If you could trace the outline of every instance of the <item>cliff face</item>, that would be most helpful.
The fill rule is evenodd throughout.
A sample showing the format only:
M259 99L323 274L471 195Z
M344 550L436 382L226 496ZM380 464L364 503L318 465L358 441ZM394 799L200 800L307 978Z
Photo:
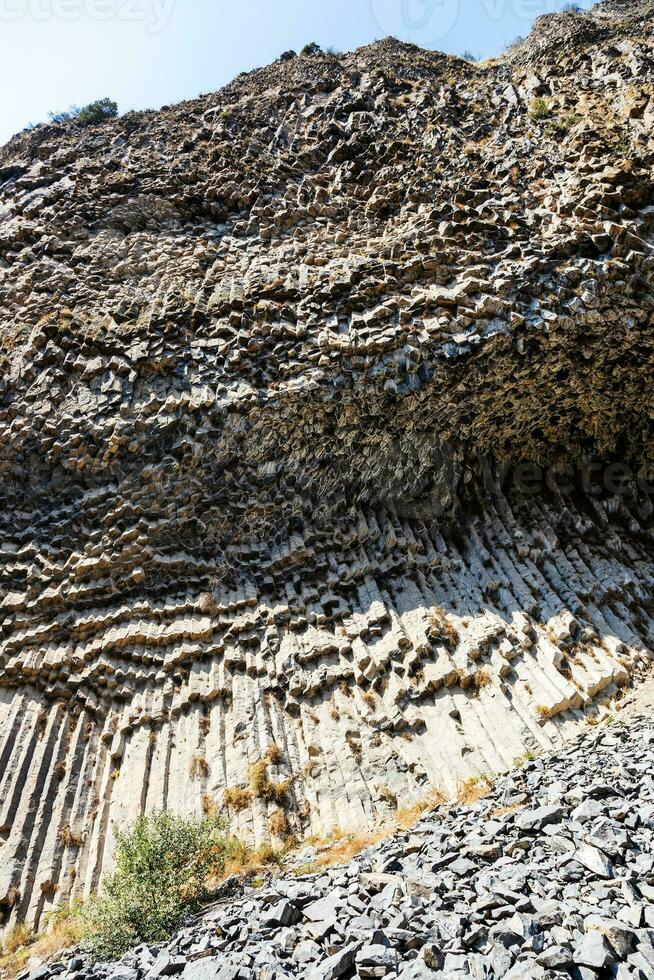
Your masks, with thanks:
M0 505L4 523L0 544L0 898L6 919L39 918L53 903L94 891L111 858L112 828L146 808L198 811L248 783L248 770L276 742L267 777L290 785L275 805L254 794L230 814L236 831L266 841L272 812L281 805L297 835L371 823L396 800L409 803L436 786L448 794L469 775L506 769L525 750L552 745L634 677L652 659L652 507L646 479L653 456L654 188L652 5L601 3L592 14L542 17L529 40L502 60L477 66L388 39L345 56L301 57L241 76L219 93L158 112L133 114L95 128L41 126L0 150ZM514 467L527 459L544 467L541 476Z

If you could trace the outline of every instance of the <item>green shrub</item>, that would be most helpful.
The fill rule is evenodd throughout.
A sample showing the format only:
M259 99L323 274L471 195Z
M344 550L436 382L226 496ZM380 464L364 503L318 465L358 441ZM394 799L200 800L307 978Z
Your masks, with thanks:
M68 110L64 110L59 112L49 112L48 117L49 121L56 124L63 124L77 119L77 117L81 109L75 106L71 106Z
M532 120L536 121L549 118L552 114L552 111L547 101L542 98L537 98L532 101L529 110L529 116Z
M84 126L97 124L109 119L117 117L118 113L118 107L116 103L108 98L104 98L88 105L82 108L79 113L77 119L79 125Z
M303 47L300 54L304 56L311 55L317 55L321 53L321 47L315 42L310 42Z
M84 944L100 959L114 959L139 942L154 943L163 941L182 924L188 915L196 911L207 897L207 879L210 874L220 874L230 856L234 842L226 835L224 822L216 816L188 819L163 812L138 817L131 828L116 833L116 872L105 882L103 894L89 903L84 910Z
M108 98L103 98L84 107L72 106L67 110L54 113L48 113L48 117L51 122L58 124L64 124L70 122L75 122L81 126L95 125L108 119L115 118L118 114L118 107L116 103Z
M546 123L545 130L548 135L555 136L557 135L564 136L569 132L572 127L581 121L581 118L573 113L569 113L561 117L553 118Z

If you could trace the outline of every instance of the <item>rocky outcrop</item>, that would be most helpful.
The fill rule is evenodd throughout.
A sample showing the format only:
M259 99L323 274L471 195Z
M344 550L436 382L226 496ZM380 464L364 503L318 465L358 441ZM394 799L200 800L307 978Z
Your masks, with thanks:
M522 751L558 744L587 712L631 682L652 657L652 335L654 245L652 35L649 7L603 2L592 15L567 14L537 23L533 37L505 59L479 66L388 40L347 55L294 57L239 78L221 92L156 113L132 113L97 127L43 126L15 138L0 154L0 343L0 500L4 521L0 550L0 895L6 919L39 918L51 905L95 890L111 859L113 826L148 808L196 811L229 798L235 830L263 842L279 805L297 836L378 821L391 794L409 802L437 787L449 794L470 775L505 770ZM248 770L266 754L277 803L248 791ZM548 42L563 30L575 37L566 49Z
M238 887L230 880L213 906L165 945L141 945L115 964L94 964L79 953L31 974L44 980L137 980L176 976L184 980L263 980L293 977L322 980L346 977L415 980L464 980L468 978L518 980L594 980L605 977L645 980L654 974L654 904L652 841L654 786L651 763L654 733L645 717L628 727L616 724L580 738L558 755L525 763L520 770L499 780L491 794L473 806L436 810L407 831L363 852L348 865L292 878L281 877L256 888Z

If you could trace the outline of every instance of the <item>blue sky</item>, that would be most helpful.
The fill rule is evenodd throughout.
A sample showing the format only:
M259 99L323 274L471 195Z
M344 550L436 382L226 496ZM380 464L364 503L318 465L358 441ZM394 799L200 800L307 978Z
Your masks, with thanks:
M238 74L274 60L286 48L298 49L310 39L346 51L391 34L427 47L459 54L468 49L484 57L496 54L518 35L527 34L536 16L564 8L566 0L0 0L0 70L3 98L0 114L0 144L31 121L44 121L48 112L108 96L118 101L121 112L135 108L155 108L217 89ZM585 10L592 5L591 0L579 0Z

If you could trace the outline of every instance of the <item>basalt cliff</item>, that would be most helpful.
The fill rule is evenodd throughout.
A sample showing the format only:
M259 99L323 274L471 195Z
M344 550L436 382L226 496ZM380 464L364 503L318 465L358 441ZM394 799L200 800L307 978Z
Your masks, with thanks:
M654 5L608 0L586 14L547 15L502 59L476 64L388 39L345 55L292 55L237 79L220 92L156 112L132 113L97 126L44 125L15 137L0 153L0 895L3 922L38 921L53 904L94 893L111 862L113 829L144 810L227 807L234 832L258 842L373 824L396 805L418 801L435 788L448 797L469 777L503 771L525 752L554 749L644 672L653 658L654 266Z

